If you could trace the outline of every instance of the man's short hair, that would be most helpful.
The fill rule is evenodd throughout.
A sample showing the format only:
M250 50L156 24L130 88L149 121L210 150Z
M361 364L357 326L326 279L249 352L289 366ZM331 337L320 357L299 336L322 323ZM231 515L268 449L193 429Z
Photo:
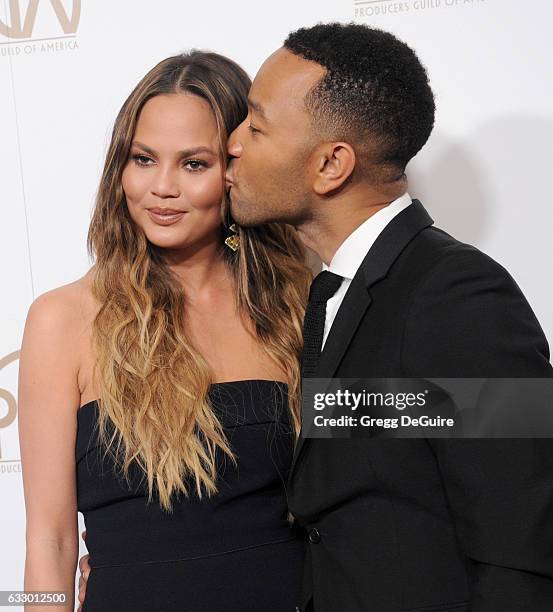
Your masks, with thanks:
M326 74L308 94L305 101L317 125L317 130L331 139L342 139L356 147L356 153L364 155L371 166L378 165L391 166L402 173L408 163L427 141L434 125L435 105L426 70L412 49L390 33L360 24L329 23L299 29L289 34L283 47L298 56L317 63L327 69Z

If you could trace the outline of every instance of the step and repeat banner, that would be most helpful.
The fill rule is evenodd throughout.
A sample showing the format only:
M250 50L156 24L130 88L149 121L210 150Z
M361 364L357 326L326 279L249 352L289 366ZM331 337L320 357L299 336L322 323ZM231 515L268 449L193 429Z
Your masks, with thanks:
M46 291L81 277L90 266L85 247L86 234L109 134L118 109L138 80L160 59L191 48L216 50L237 60L253 76L265 57L280 46L289 30L323 21L355 21L390 30L412 46L426 65L437 99L437 123L429 142L409 168L410 193L425 204L439 227L488 253L508 269L526 294L551 343L553 339L553 296L548 279L553 276L553 205L550 181L553 164L553 86L551 72L553 8L549 0L306 0L298 1L220 0L198 3L163 0L0 0L0 585L0 590L22 589L25 552L25 515L18 438L17 376L19 351L27 310L34 299Z

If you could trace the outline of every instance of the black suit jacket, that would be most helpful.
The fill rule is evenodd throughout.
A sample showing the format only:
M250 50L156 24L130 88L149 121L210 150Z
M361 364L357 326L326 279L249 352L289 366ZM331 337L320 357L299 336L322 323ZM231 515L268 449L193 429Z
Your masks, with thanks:
M397 611L516 612L553 611L553 439L307 439L299 438L288 485L289 507L296 519L308 529L309 541L301 609L323 612L393 612ZM507 271L485 254L438 229L420 202L416 200L392 220L371 248L349 287L327 339L316 378L399 377L411 378L553 377L546 338L526 299Z

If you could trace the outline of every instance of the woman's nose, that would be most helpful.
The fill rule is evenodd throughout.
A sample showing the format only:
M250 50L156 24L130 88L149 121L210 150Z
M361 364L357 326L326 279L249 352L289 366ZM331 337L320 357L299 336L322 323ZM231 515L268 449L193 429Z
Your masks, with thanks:
M176 198L181 195L176 173L169 169L159 168L153 180L151 190L154 195L163 198Z

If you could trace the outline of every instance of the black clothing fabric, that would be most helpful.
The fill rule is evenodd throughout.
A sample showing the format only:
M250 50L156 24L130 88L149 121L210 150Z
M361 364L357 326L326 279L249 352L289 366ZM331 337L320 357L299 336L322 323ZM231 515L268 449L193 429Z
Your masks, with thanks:
M315 375L323 341L326 315L326 306L327 300L334 295L340 286L344 278L329 271L321 271L314 279L310 288L309 299L305 314L303 328L303 338L304 344L302 354L302 377L310 377Z
M308 530L309 538L301 610L357 612L441 611L472 612L553 611L553 439L356 439L300 439L296 446L289 484L289 509ZM552 377L549 348L540 325L517 284L503 267L474 247L461 243L437 228L420 202L416 200L391 221L370 249L347 291L325 344L315 378L409 378Z
M304 531L288 523L285 490L293 449L293 433L287 406L287 386L277 381L249 380L217 383L210 388L210 399L236 457L236 466L222 453L217 457L219 493L201 499L192 491L189 497L175 495L173 514L164 511L155 498L149 505L145 477L136 464L131 471L130 485L126 484L109 455L103 460L104 447L97 444L97 401L88 402L78 410L78 430L76 447L78 508L84 515L91 569L83 608L84 612L136 611L177 612L291 612L298 602L305 551Z

